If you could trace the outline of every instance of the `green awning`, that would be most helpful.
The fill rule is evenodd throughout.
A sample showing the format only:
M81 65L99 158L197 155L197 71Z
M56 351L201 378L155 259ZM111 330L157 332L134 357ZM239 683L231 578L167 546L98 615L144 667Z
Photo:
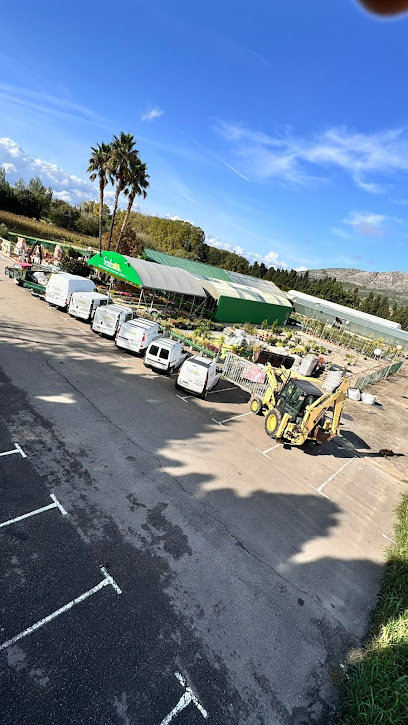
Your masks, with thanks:
M101 255L94 255L88 261L89 265L109 274L137 287L175 293L194 297L205 298L206 294L201 283L190 273L184 270L154 263L120 254L112 251L103 251Z
M101 255L97 254L89 258L88 265L96 268L112 276L122 279L130 284L142 287L143 285L137 272L125 256L112 251L103 251Z

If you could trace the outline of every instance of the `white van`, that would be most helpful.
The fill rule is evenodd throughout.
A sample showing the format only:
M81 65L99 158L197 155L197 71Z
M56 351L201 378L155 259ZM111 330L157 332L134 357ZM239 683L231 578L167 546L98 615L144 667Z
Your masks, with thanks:
M147 349L144 360L144 365L159 371L163 371L171 373L182 364L187 357L188 353L184 351L183 347L181 342L167 338L160 338L151 343Z
M144 352L153 340L161 336L159 324L153 321L141 318L137 318L121 325L118 329L115 342L117 346L137 353Z
M210 391L219 381L221 374L217 367L217 363L212 359L199 356L192 356L183 363L179 370L175 384L176 388L180 388L200 395L206 397L208 391Z
M71 297L71 300L68 309L68 313L73 317L84 320L88 322L92 321L96 310L100 306L112 304L112 300L106 295L96 292L74 292Z
M134 318L135 314L132 308L114 304L97 307L92 324L92 330L97 333L105 335L113 339L115 336L120 325Z
M45 296L45 300L50 304L65 309L68 307L73 293L79 291L83 292L96 290L95 284L90 279L64 272L60 272L51 274L46 287Z

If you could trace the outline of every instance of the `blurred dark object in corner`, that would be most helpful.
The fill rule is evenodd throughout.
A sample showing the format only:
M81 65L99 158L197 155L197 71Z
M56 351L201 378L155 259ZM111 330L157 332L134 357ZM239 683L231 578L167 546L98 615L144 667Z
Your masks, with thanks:
M391 16L400 14L408 11L408 0L359 0L360 4L364 6L368 10L373 13L384 16Z

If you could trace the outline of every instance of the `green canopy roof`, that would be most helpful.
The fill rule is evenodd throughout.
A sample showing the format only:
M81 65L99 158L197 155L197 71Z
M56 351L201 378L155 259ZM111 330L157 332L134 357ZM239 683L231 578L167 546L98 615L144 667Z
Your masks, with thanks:
M156 264L148 261L126 256L112 251L103 251L101 255L97 254L91 257L88 261L89 265L107 273L137 287L149 289L155 289L167 292L173 292L185 295L204 298L206 294L201 284L192 274L185 270L164 265Z
M196 277L207 278L212 278L227 281L231 281L231 278L226 270L200 262L188 259L178 257L151 249L144 249L144 255L147 260L160 264L183 269L190 273Z

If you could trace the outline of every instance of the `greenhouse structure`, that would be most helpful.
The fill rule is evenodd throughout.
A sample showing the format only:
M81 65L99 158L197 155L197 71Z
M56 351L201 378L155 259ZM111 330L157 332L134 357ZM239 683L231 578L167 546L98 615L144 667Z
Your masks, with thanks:
M178 257L146 248L144 252L145 259L156 264L177 268L194 276L204 289L207 295L206 312L219 322L242 323L249 322L255 324L261 324L266 319L270 325L276 320L281 325L285 324L292 310L292 305L287 295L271 282L246 275L219 268L199 262Z
M401 345L404 349L408 349L408 332L401 329L401 324L388 320L354 309L294 290L290 290L288 294L294 306L295 312L308 317L345 329L349 332L356 333L366 337L380 338L393 345Z

